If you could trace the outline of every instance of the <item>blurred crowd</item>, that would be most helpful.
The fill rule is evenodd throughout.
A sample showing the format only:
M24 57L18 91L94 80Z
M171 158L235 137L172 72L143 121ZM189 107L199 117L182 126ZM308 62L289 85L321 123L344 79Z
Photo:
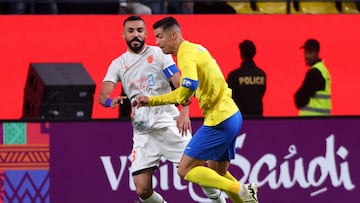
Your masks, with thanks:
M89 1L85 0L81 1L70 1L48 0L20 0L16 1L2 1L0 4L0 13L3 14L184 14L207 13L236 13L235 9L225 1L221 1L213 0L208 2L202 1L172 0L141 0L137 1L133 0L125 0Z
M307 1L295 0L288 4L286 0L263 1L259 0L235 0L231 1L217 0L127 0L76 0L72 1L68 0L0 0L0 14L237 14L263 13L267 14L276 13L308 13L312 14L321 13L359 13L360 7L360 0L333 0L335 1L319 0L318 2L312 1Z

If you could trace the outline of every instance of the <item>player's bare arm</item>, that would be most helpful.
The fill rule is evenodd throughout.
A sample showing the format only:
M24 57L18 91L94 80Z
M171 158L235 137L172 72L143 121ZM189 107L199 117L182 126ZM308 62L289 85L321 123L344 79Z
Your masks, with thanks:
M123 100L127 98L126 96L119 96L112 98L110 98L110 96L115 86L115 84L111 82L107 81L104 81L102 85L102 86L99 97L99 102L102 106L106 107L115 108L119 106L119 105L123 103Z
M189 113L189 106L183 106L181 110L180 109L180 114L176 121L177 122L177 126L179 130L179 131L184 137L189 131L191 134L192 130L191 123ZM180 73L176 73L171 77L171 81L175 88L178 88L180 85Z
M189 106L183 106L180 112L180 114L176 121L179 132L183 135L181 136L186 136L187 132L188 132L192 133L191 120L190 122L189 111Z

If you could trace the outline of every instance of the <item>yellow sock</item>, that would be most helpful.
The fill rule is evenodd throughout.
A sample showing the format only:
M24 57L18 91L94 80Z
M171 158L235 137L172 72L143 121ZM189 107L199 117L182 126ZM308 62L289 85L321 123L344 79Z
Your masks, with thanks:
M231 192L224 191L227 195L233 202L234 203L243 203L243 202L241 198L239 195ZM230 180L238 183L238 180L234 177L232 175L228 170L224 176L226 178Z
M240 184L236 181L232 181L220 175L215 171L207 167L201 166L197 166L192 169L185 175L184 179L186 180L200 185L203 186L221 189L225 192L229 192L237 194L240 188Z

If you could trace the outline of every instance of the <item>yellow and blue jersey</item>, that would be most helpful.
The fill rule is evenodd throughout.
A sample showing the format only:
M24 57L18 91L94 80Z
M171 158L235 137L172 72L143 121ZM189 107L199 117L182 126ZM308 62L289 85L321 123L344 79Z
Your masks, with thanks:
M149 105L159 105L169 103L185 103L187 99L194 95L198 100L204 115L204 125L209 126L215 126L231 116L238 111L238 108L233 100L231 96L232 93L228 86L224 77L216 61L206 49L199 44L192 43L188 41L185 41L180 44L177 55L178 66L181 72L181 86L174 91L170 93L163 95L151 97L149 99Z

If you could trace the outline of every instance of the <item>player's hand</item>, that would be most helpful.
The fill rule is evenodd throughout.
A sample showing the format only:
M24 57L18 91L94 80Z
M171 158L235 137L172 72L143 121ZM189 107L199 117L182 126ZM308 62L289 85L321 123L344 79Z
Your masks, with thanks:
M134 108L135 106L139 108L139 107L143 106L147 106L149 99L147 96L139 95L141 96L138 96L133 100L132 105Z
M190 135L192 132L191 122L189 116L189 107L183 107L182 111L180 111L180 114L176 121L177 127L179 129L179 133L183 136L186 136L189 131Z
M128 98L125 96L118 96L114 98L113 97L111 104L110 108L111 106L111 108L115 108L119 106L121 104L123 104L123 100Z

